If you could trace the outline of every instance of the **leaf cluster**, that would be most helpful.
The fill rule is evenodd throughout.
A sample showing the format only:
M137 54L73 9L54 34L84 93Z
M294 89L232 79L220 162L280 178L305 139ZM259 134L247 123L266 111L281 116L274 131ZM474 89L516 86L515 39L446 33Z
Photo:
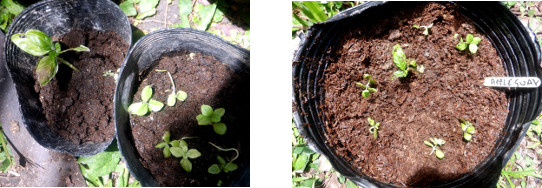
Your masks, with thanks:
M463 132L463 136L464 140L468 142L469 141L472 139L472 136L475 132L475 128L471 122L461 119L459 120L461 121L460 125Z
M152 99L153 94L153 90L151 86L147 85L143 89L141 93L141 97L142 101L140 102L133 103L128 107L128 111L133 114L140 116L144 116L145 115L149 112L151 111L156 112L160 111L164 106L162 102Z
M473 37L475 36L471 34L467 34L466 39L464 42L462 38L460 38L460 42L456 45L456 48L461 51L463 51L468 48L470 53L473 54L477 52L478 46L477 46L481 39L480 37Z
M89 52L90 49L82 45L78 47L72 48L65 50L61 50L61 45L57 42L53 44L52 39L48 35L41 31L37 30L28 30L24 33L16 33L11 36L11 41L18 47L25 52L34 56L44 56L39 61L36 66L36 73L38 81L41 86L45 85L51 81L58 71L59 66L58 62L62 63L68 66L74 70L79 71L77 68L65 60L57 56L63 53L68 51L85 52Z
M176 89L174 81L170 73L166 70L155 70L158 72L165 72L167 73L172 84L171 94L168 95L167 101L167 105L169 106L173 106L176 104L176 100L183 101L185 101L188 95L187 94L185 91L180 90L176 92Z
M431 25L425 26L413 25L413 28L419 29L423 29L424 31L421 33L426 36L430 35L429 34L429 31L430 29L433 25L433 23L429 24Z
M7 172L8 169L15 164L15 162L11 153L11 149L8 147L7 143L7 139L2 129L1 128L1 122L0 124L0 143L1 141L0 148L0 171L5 172Z
M377 139L378 135L379 124L380 124L379 122L375 122L374 120L369 117L367 119L369 123L370 126L369 131L369 132L373 134L374 139Z
M445 144L445 141L441 139L437 138L430 138L430 141L432 142L426 141L423 142L428 146L433 148L430 154L431 156L435 151L435 154L438 159L442 159L445 156L441 149L438 147Z
M163 153L165 158L169 158L172 155L177 158L181 158L180 162L181 166L186 172L190 172L192 169L192 164L190 160L188 159L193 159L197 158L201 156L201 153L196 149L192 149L188 148L188 144L182 139L170 141L170 132L166 131L162 137L163 141L155 146L155 148L162 149L163 147Z
M400 69L396 71L393 74L391 78L392 80L399 77L399 78L403 78L408 76L408 73L414 69L418 71L419 73L423 73L424 71L424 66L422 65L418 65L416 64L416 60L410 59L408 59L399 44L396 44L393 48L392 52L393 60L394 64Z
M77 161L80 167L82 175L85 179L88 186L91 187L114 187L112 186L121 187L142 187L136 179L133 183L129 183L130 175L128 171L123 163L119 163L121 159L121 153L117 150L112 150L108 149L104 151L93 156L85 157L80 157ZM120 174L117 176L113 176L113 172L117 172ZM113 183L114 177L116 177L116 181L114 185Z
M11 23L14 17L15 17L23 11L25 7L12 0L4 0L0 1L0 27L3 31L7 31L6 30Z
M226 132L227 128L225 123L219 122L221 121L221 117L225 114L225 110L224 108L220 108L213 110L212 106L206 105L205 104L201 106L201 114L199 114L196 118L197 122L198 120L198 125L212 125L215 132L216 133L220 135L224 135Z
M368 81L366 85L365 83L365 85L360 82L356 82L356 86L357 85L363 88L362 95L364 98L368 98L370 96L370 92L374 92L373 93L377 92L377 90L376 88L372 88L371 85L374 86L376 85L376 82L373 78L372 80L372 76L368 74L364 74L363 79L369 80Z

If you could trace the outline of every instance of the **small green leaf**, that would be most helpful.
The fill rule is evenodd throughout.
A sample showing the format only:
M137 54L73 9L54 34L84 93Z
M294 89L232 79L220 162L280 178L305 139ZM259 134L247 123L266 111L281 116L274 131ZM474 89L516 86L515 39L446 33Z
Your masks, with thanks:
M208 5L201 9L198 13L202 19L197 28L198 29L204 31L206 31L213 19L216 9L217 6L215 1L215 3Z
M362 91L362 95L364 98L368 98L370 95L370 94L369 90L364 90Z
M137 11L131 2L127 1L123 1L125 2L119 4L119 8L125 13L127 17L133 16L137 15Z
M238 165L234 163L231 162L227 163L224 167L224 172L231 172L237 169L238 169Z
M363 88L364 90L366 87L366 86L359 82L356 82L356 85Z
M176 102L176 97L174 93L172 93L168 95L167 104L169 106L174 106Z
M468 44L472 43L472 42L474 38L475 37L471 34L467 34L466 39L466 43L470 43Z
M57 56L59 52L60 54L61 50L61 46L59 42L56 42L55 45L55 50L53 51L57 52Z
M227 128L225 124L223 123L215 123L217 124L213 124L213 128L215 132L216 133L220 135L224 135L226 132Z
M188 159L189 158L194 159L200 157L201 155L201 153L196 149L189 149L187 152Z
M148 102L151 98L153 93L153 90L151 86L148 85L144 87L141 93L141 98L144 102Z
M138 8L139 8L140 14L135 18L138 19L142 19L146 17L154 15L156 12L156 8L159 2L159 0L140 0Z
M428 146L433 147L434 145L428 141L424 141L424 145L425 144Z
M464 123L459 124L461 125L461 128L463 132L466 131L466 130L468 126Z
M128 109L129 112L138 116L143 116L147 114L149 110L148 105L147 103L139 102L138 102L130 105Z
M225 159L220 156L217 156L217 159L220 165L222 166L226 164L226 163Z
M417 71L420 73L424 73L425 69L423 65L419 65L418 67L417 65Z
M83 52L90 52L90 49L87 47L83 45L80 45L80 46L73 48L68 49L61 52L61 53L66 51L70 51Z
M44 56L46 57L41 58L38 63L36 67L36 73L38 81L39 82L41 86L45 85L51 81L58 71L58 65L54 57L48 56Z
M168 144L164 142L162 142L158 144L154 147L160 149L162 148L165 148Z
M217 108L219 109L215 109L213 113L214 116L222 117L225 113L225 109L223 108Z
M470 53L474 54L475 53L476 53L478 48L476 44L469 44L469 49Z
M374 93L377 92L377 89L373 88L368 88L369 91Z
M477 45L481 40L481 38L479 37L474 37L472 42L469 44L473 44Z
M440 159L444 158L444 154L441 150L437 148L435 152L436 157L439 159Z
M187 153L180 147L170 147L171 154L176 157L178 158L182 157Z
M136 19L139 20L143 19L147 17L155 15L157 11L156 8L152 8L151 10L144 12L142 12L136 16Z
M461 42L457 44L456 47L458 50L462 51L466 49L467 47L467 43L463 42Z
M164 147L163 154L165 158L169 158L171 156L171 152L169 147L166 147L165 149Z
M211 117L207 117L202 114L199 114L196 118L197 122L198 120L198 125L210 125L211 123Z
M179 140L179 147L183 147L182 146L188 147L188 143L187 145L186 141L182 140Z
M368 74L364 74L363 77L363 79L367 79L371 80L372 76Z
M420 27L419 26L415 24L414 26L413 24L413 28L420 29Z
M219 174L221 171L218 165L216 164L212 164L208 169L208 173L211 174Z
M393 60L394 64L402 70L406 70L407 66L406 61L406 57L402 49L399 44L396 44L393 48L392 54L393 56Z
M295 160L293 165L294 171L299 171L304 170L306 166L309 161L309 156L307 155L299 155L299 157Z
M180 163L182 167L186 172L190 172L192 169L192 164L188 159L184 158L183 157L180 161Z
M164 106L164 104L162 102L154 100L155 99L151 99L148 104L149 104L149 109L153 111L153 112L157 112L161 110Z
M187 93L183 91L178 91L176 95L176 98L181 101L185 101L187 98Z
M472 139L472 135L466 132L464 134L464 138L466 141L470 141Z
M171 146L174 147L179 147L180 145L180 141L178 140L174 140L170 142Z
M202 105L201 107L201 111L203 115L209 117L213 115L213 110L211 106L207 105Z
M406 72L402 70L398 70L394 72L392 77L392 81L394 78L401 77L405 77L407 76L407 72Z
M169 131L165 131L164 136L163 134L162 139L167 143L169 143L170 138L170 134L171 135Z

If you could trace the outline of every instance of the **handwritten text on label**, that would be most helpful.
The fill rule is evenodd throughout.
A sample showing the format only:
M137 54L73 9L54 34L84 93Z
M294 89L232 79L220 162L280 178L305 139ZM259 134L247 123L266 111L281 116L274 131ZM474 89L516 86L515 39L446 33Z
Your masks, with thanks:
M484 81L484 86L493 87L512 87L531 88L535 88L540 86L541 82L541 80L537 77L486 77Z

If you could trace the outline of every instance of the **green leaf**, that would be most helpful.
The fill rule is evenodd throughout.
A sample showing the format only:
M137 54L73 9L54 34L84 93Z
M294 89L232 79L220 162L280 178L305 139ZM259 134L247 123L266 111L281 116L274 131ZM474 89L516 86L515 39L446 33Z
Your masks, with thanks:
M467 34L466 39L466 43L471 44L469 43L473 43L472 42L474 38L475 37L471 34Z
M119 4L119 8L125 13L125 15L129 17L137 15L137 11L131 2L127 1L125 1Z
M466 132L472 134L474 134L475 130L476 129L472 126L468 126L470 127L467 127Z
M205 104L201 106L201 111L203 115L208 117L212 116L214 112L213 111L212 107L208 105L205 105Z
M191 0L179 0L178 6L179 8L179 14L181 21L181 27L186 28L190 28L190 24L188 18L188 17L192 11L192 4Z
M358 186L356 184L349 180L347 180L346 183L346 188L357 188Z
M476 44L469 44L469 49L470 53L474 54L475 53L476 53L478 48Z
M153 112L157 112L161 110L164 106L165 105L161 102L153 99L151 99L148 104L149 105L149 109L153 111Z
M419 26L415 24L414 26L413 24L413 28L420 29L420 27Z
M174 106L176 102L176 97L174 93L172 93L168 95L167 104L169 106Z
M162 139L167 143L169 143L170 138L170 134L171 135L169 131L165 131L164 136L163 134Z
M198 125L210 125L211 123L211 117L207 117L202 114L199 114L196 118L197 122L198 120Z
M225 124L223 123L215 123L217 124L213 124L213 128L215 132L216 133L220 135L224 135L226 132L227 128Z
M198 11L198 13L202 19L197 28L198 29L204 31L206 31L213 19L216 9L216 2L212 4L204 7L203 7L199 13Z
M402 49L399 44L396 44L393 48L392 54L393 56L393 60L394 64L402 70L404 71L407 68L406 57Z
M435 152L436 157L439 159L440 159L444 158L444 154L441 150L437 148Z
M218 165L216 164L212 164L208 169L208 173L211 174L219 174L221 170L220 169Z
M183 91L178 91L176 97L177 99L181 101L185 101L187 98L187 93Z
M374 125L375 122L374 121L372 118L368 117L367 119L370 125Z
M108 175L115 170L121 158L121 155L119 151L104 151L93 156L87 157L80 157L78 160L79 163L84 164L89 168L85 169L86 174L89 174L98 177Z
M217 159L220 165L222 166L226 164L226 163L225 159L220 156L217 156Z
M466 141L470 141L472 139L472 135L466 132L464 134L464 138Z
M189 149L187 152L188 159L189 158L194 159L200 157L201 155L201 153L196 149Z
M140 20L150 16L152 16L156 14L156 10L157 9L153 8L151 10L144 12L141 13L136 16L136 19Z
M481 40L481 38L479 37L474 37L472 42L469 44L473 44L477 45Z
M188 147L187 143L185 143L187 142L183 140L179 140L179 147L186 146L184 147Z
M405 77L407 76L407 72L402 70L398 70L394 72L392 77L392 81L394 78L401 77Z
M178 140L174 140L170 142L171 146L174 147L180 147L180 141Z
M38 63L36 67L36 73L38 81L39 82L41 86L45 85L51 81L58 71L58 65L54 57L48 56L44 56L46 57L41 58Z
M316 22L322 22L326 20L328 18L324 11L320 5L319 2L313 1L303 1L303 5L302 10L303 14L305 14L311 21Z
M180 163L182 167L186 172L190 172L192 169L192 164L188 159L184 158L183 157L180 161Z
M467 47L467 43L461 42L457 44L456 47L458 50L462 51L466 49Z
M223 108L217 108L219 109L215 109L213 113L213 116L218 116L219 118L223 116L225 113L225 109Z
M18 33L11 35L11 39L14 44L22 50L34 56L42 56L54 50L54 47L51 38L44 33L38 30L29 30L24 33Z
M163 154L165 158L169 158L171 156L171 152L170 149L172 148L167 147L165 149L164 147Z
M224 166L224 172L227 172L225 173L234 171L237 169L238 169L238 165L234 163L230 162L228 163Z
M369 91L374 93L377 92L377 89L373 88L368 88Z
M134 114L138 116L143 116L147 114L149 110L148 105L147 103L141 102L136 102L138 103L133 103L129 106L128 111L132 114Z
M213 21L211 22L217 23L221 22L223 20L224 14L219 8L217 8L213 18Z
M424 145L425 144L428 146L433 147L434 146L431 142L427 141L424 141Z
M83 52L90 52L90 49L87 47L83 45L80 45L80 46L73 48L68 49L61 52L61 53L66 51L70 51Z
M149 85L148 85L144 87L141 93L141 98L144 102L148 102L151 98L153 93L153 90L151 86Z
M146 17L154 15L156 12L156 8L158 4L159 0L140 0L139 5L139 12L140 14L135 18L138 19L142 19Z
M370 95L370 94L369 90L364 90L362 91L362 95L364 98L368 98Z
M186 154L186 150L183 150L187 147L170 147L171 154L176 157L178 158L182 157Z
M154 147L160 149L162 148L165 148L168 144L164 142L162 142L158 144Z
M20 5L12 0L1 0L1 3L11 14L16 15L20 14L24 9L24 6Z
M309 156L305 155L299 155L299 157L295 160L293 165L294 171L299 171L304 170L309 161Z

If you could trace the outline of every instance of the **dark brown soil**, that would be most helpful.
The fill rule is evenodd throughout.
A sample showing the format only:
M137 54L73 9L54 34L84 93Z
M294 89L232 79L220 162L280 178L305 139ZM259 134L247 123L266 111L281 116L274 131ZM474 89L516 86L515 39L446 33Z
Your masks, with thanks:
M489 40L477 30L471 20L461 16L453 5L434 3L398 3L375 11L359 19L365 25L346 30L335 52L336 59L326 70L322 86L325 92L323 108L326 120L327 140L340 156L344 157L357 170L382 182L398 185L425 185L450 180L470 171L489 155L504 126L507 113L507 94L503 91L483 87L483 77L507 75L501 60ZM391 80L392 73L398 69L394 64L392 58L392 49L395 44L400 44L407 57L414 59L420 64L425 66L425 74L411 74L408 78ZM460 38L470 33L482 38L477 54L472 54L458 51L455 47ZM367 99L361 97L361 88L354 83L363 81L363 74L370 74L376 79L378 92L373 94ZM430 154L431 148L423 143L431 137L443 138L447 143L441 147L446 157L441 160ZM459 118L471 121L475 126L477 132L470 143L463 141ZM381 123L377 141L370 135L367 116ZM428 25L434 23L429 36L422 35L422 30L414 29L412 25ZM459 34L456 40L452 37L455 33Z
M143 117L130 115L130 117L135 145L141 157L140 160L144 167L149 170L160 185L165 186L216 186L219 179L226 185L239 174L240 170L227 174L212 175L207 173L208 167L217 162L217 154L230 160L235 156L235 152L220 152L207 142L211 142L223 148L235 148L239 150L240 156L235 162L240 168L249 163L249 78L247 73L237 73L224 64L216 60L211 56L195 53L192 60L188 52L179 52L164 56L145 74L137 92L134 96L134 101L140 101L140 93L143 87L152 85L154 92L153 99L163 102L167 102L167 96L171 91L171 83L166 72L156 72L157 68L167 70L172 74L177 90L182 90L188 93L188 98L183 102L178 101L174 107L165 106L163 110ZM171 131L171 140L187 137L197 136L199 138L186 140L190 148L194 148L200 151L202 156L196 159L190 159L194 167L190 173L185 172L179 164L180 158L171 157L166 159L162 154L162 150L154 148L158 143L163 142L161 138L165 131ZM226 112L221 121L227 125L227 131L225 135L219 135L214 132L212 126L201 126L197 124L196 116L201 113L200 108L202 104L210 105L215 109L220 107L225 108Z
M113 32L105 32L93 30L85 31L77 30L73 30L66 34L55 38L61 43L62 49L66 49L83 45L87 46L91 52L69 52L63 53L60 57L71 63L81 71L77 72L63 64L60 64L59 71L53 80L41 88L36 80L35 88L43 107L43 112L51 129L62 137L74 143L79 144L88 142L93 143L103 142L112 138L115 132L114 128L113 107L113 96L115 88L115 81L113 77L109 76L103 76L104 72L110 70L115 73L121 65L129 44L123 42L121 36Z

